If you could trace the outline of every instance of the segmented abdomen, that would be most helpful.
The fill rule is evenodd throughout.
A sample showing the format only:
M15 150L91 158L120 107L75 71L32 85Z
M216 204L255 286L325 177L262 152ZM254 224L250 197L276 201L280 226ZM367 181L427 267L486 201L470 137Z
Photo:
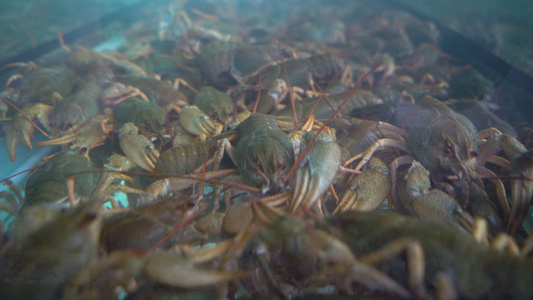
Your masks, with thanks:
M213 139L208 140L173 148L166 151L161 154L156 165L154 172L160 174L168 174L181 175L190 174L204 163L209 152L209 157L212 157L215 150L210 148L217 145L217 140Z

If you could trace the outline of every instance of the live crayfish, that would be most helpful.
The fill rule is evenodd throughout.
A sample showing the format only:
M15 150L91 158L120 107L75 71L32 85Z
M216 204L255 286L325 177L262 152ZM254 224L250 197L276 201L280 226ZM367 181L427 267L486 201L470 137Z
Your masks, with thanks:
M215 120L218 119L224 124L228 124L231 120L231 116L233 113L233 102L231 98L226 94L219 91L212 87L206 86L200 88L193 101L193 104L199 107L202 111Z
M233 80L237 77L245 75L254 71L265 64L285 58L294 57L293 51L289 48L285 47L244 45L233 42L221 42L215 41L205 46L198 56L198 60L205 76L213 83L225 83Z
M119 77L119 81L124 84L135 87L142 91L150 100L152 102L157 104L168 112L174 109L179 110L180 107L188 104L187 96L180 91L176 89L170 84L154 78L145 76L133 75Z
M0 273L2 294L7 297L20 298L37 298L41 297L56 298L62 294L63 287L73 274L96 261L98 254L98 240L102 216L94 208L93 203L84 203L76 208L62 213L57 214L55 218L24 239L16 241L9 249L4 249L0 257L3 267Z
M292 144L288 136L280 129L272 116L261 114L253 114L244 121L239 124L236 129L239 135L239 139L236 146L235 155L236 163L245 181L252 185L260 187L263 192L271 191L276 192L282 189L284 185L283 179L287 172L294 162L294 154Z
M115 53L102 53L79 46L64 56L67 67L48 66L27 72L26 79L9 81L5 93L26 116L53 135L53 139L37 145L73 143L37 167L26 184L26 205L7 196L0 205L16 217L10 232L0 240L8 243L0 254L0 260L10 267L0 274L0 289L22 297L31 277L45 276L39 266L51 264L64 272L44 294L27 296L49 298L133 297L157 287L187 293L187 289L200 289L220 298L261 297L305 297L319 294L419 298L438 298L447 293L449 298L532 297L531 291L523 283L529 277L530 259L498 254L468 236L476 231L480 215L488 221L489 240L503 231L526 238L522 225L530 207L532 166L531 151L515 139L514 129L493 114L496 84L474 70L451 65L457 62L435 46L439 32L434 25L403 13L377 9L374 4L349 2L342 12L330 4L313 0L305 4L279 3L279 7L256 11L271 18L251 20L237 8L210 15L222 9L217 4L202 13L192 3L178 2L174 29L165 19L158 41L152 42L153 32L134 42L129 40ZM73 234L87 241L85 257L64 252L64 260L51 253L51 262L41 257L12 266L34 250L19 251L52 227L57 231L41 250L55 247L61 233L69 240L72 231L85 230L87 224L98 228L90 233ZM28 147L34 127L10 107L4 117L12 118L6 130L11 150L21 139ZM484 99L483 105L471 98L469 106L484 105L475 127L456 111L464 102L448 101L449 95ZM386 209L427 219L440 221L440 225L389 214L347 212ZM213 24L217 30L195 26L185 18L185 10ZM207 242L216 244L208 260L199 265L195 253L211 252L201 246ZM166 80L183 77L197 88L178 89ZM146 34L152 27L142 21L124 37ZM336 44L322 45L295 37L293 33ZM384 255L390 251L399 253L406 249L408 257ZM316 20L279 12L297 11ZM468 264L468 259L478 262L488 273ZM35 275L9 276L34 269ZM67 221L64 217L78 212L80 218ZM134 44L143 44L143 53L130 48ZM129 201L114 201L115 191ZM336 33L329 39L322 34L330 29ZM10 249L13 236L22 240ZM350 168L350 161L360 159L356 168ZM112 209L100 207L111 199ZM263 7L260 0L246 5ZM134 172L136 166L149 173ZM119 93L108 93L108 85ZM171 40L165 31L174 30ZM100 258L95 240L100 242Z
M264 249L268 252L258 254L256 259L262 261L259 273L271 288L269 292L279 296L294 296L301 291L310 293L327 285L331 286L330 293L336 294L344 288L348 293L352 284L360 284L372 290L379 290L389 295L406 298L413 295L410 291L373 266L360 261L350 249L345 241L323 229L314 229L313 225L300 218L281 216L271 221L269 225L261 229L260 236L264 244Z
M289 92L289 88L302 90L302 92L315 90L315 84L322 90L334 79L342 83L351 84L351 70L342 59L333 56L328 54L324 54L303 58L283 61L277 64L264 67L253 73L247 75L239 80L246 86L257 86L261 90L261 96L258 100L258 112L268 113L273 108L278 109L279 103L286 97Z
M481 173L489 174L483 165L489 156L501 149L514 149L506 151L508 158L513 159L525 152L525 148L518 142L508 135L493 135L480 147L480 142L474 126L468 119L454 112L446 106L430 96L422 99L415 104L414 111L410 107L406 110L399 109L395 114L396 124L407 129L407 133L401 133L402 130L395 129L384 123L380 123L381 132L389 132L395 135L399 134L405 138L386 139L378 140L362 154L363 158L356 169L360 168L369 158L368 154L387 145L399 148L408 153L413 154L427 169L443 177L451 175L456 176L457 180L451 181L451 186L456 188L456 197L464 208L468 202L470 182L481 185L478 181ZM507 218L509 215L506 201L500 193L498 204ZM519 206L521 201L516 198L512 203ZM512 222L521 222L513 219Z
M38 102L49 105L53 104L62 98L68 96L74 88L77 76L75 71L69 68L63 67L56 68L43 68L30 70L23 78L19 88L21 95L20 102L24 104Z
M463 211L460 205L454 198L442 191L437 189L430 189L430 182L429 173L418 161L413 161L403 180L400 180L399 189L399 195L400 205L409 211L411 215L417 216L423 220L428 220L442 223L451 226L461 226L465 230L472 233L474 220L467 212Z
M76 92L60 101L55 105L49 116L50 122L49 126L55 131L62 132L69 130L76 126L81 124L92 116L99 112L99 108L98 97L101 95L102 89L101 85L94 76L87 76L81 87L77 89Z
M293 85L309 91L315 82L322 85L327 84L337 75L340 80L347 64L340 58L327 54L323 54L299 59L286 60L277 64L264 67L253 73L247 75L240 80L248 84L262 84L269 85L273 84L276 79L282 79ZM285 69L287 73L285 75Z
M343 294L356 295L361 286L374 290L375 294L406 298L437 299L445 295L470 299L507 297L524 299L531 297L533 292L527 283L531 275L531 258L517 256L481 244L468 234L448 226L431 221L424 221L404 216L379 212L348 212L313 224L296 217L281 216L271 221L260 233L262 243L257 246L268 251L256 253L255 259L260 261L258 274L271 288L267 293L279 296L293 295L302 290L311 293L329 284L328 294L334 295ZM467 257L476 264L465 264L455 258L459 254Z
M479 244L469 236L445 226L428 221L419 221L399 215L390 215L377 213L350 213L328 220L341 239L357 254L364 255L388 244L392 244L395 240L408 239L420 243L423 253L425 264L420 266L425 274L421 279L421 284L432 290L438 289L437 278L443 276L449 280L449 287L455 291L456 296L471 299L487 298L494 299L510 297L525 299L531 297L533 292L527 282L531 275L531 258L523 258L502 253ZM405 268L397 268L399 256L394 256L387 260L383 260L380 269L384 270L394 278L402 282L407 278ZM456 255L461 255L468 258L473 264L466 264L462 261L456 259ZM367 262L376 260L368 258Z
M181 197L156 201L143 205L141 205L130 211L114 215L104 220L101 236L100 247L105 251L109 253L118 250L133 249L146 251L163 237L173 230L173 226L180 221L185 219L189 211L188 202L193 199ZM178 243L185 244L195 240L202 240L203 236L199 233L195 234L189 230L184 230L165 242L161 247L168 248ZM190 232L189 237L185 236Z
M93 170L93 166L89 158L86 154L87 148L68 150L58 153L52 157L32 173L28 179L25 192L26 195L23 208L26 206L35 205L43 203L61 203L68 199L67 186L67 181L69 177L81 172ZM89 196L96 185L97 174L88 173L77 175L78 183L75 187L75 191L80 195Z
M131 98L119 104L115 111L115 119L123 124L130 122L136 125L141 133L148 135L163 135L163 125L166 120L166 115L165 110L156 104L144 101L138 98Z

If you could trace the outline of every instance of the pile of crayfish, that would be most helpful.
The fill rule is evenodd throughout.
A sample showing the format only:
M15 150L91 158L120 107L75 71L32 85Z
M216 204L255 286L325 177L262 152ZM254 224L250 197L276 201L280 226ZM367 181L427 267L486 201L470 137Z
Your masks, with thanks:
M362 1L352 1L341 9L324 1L279 4L281 9L298 10L298 15L286 15L265 3L248 3L263 16L222 2L198 8L180 1L166 8L159 22L146 21L126 32L127 42L115 52L99 52L82 45L64 45L51 59L3 66L18 71L7 80L1 95L3 132L10 160L14 163L21 148L50 147L54 152L31 169L23 189L5 179L6 191L0 193L0 209L9 215L9 224L0 237L0 295L2 299L141 299L191 297L216 298L279 298L345 296L433 299L533 298L533 261L530 256L533 246L527 221L533 190L533 154L527 147L531 127L518 111L498 108L496 99L508 99L493 81L468 65L459 65L438 47L439 33L434 24ZM37 131L48 138L36 144L32 139Z

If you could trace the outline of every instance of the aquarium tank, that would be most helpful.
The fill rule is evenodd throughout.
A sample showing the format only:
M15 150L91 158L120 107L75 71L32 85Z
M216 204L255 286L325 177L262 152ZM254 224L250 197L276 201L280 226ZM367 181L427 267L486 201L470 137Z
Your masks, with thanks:
M88 0L28 0L0 2L0 157L0 299L321 299L325 297L375 299L533 299L532 223L533 167L532 137L533 131L533 5L532 1L310 0L279 1L249 0Z

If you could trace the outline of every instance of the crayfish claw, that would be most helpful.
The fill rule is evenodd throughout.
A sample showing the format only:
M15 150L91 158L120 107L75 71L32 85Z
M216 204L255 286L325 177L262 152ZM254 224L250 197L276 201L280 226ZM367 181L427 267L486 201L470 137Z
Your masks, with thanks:
M159 151L155 148L154 144L143 135L138 134L138 128L132 123L127 123L119 130L119 139L121 148L128 158L132 160L139 167L150 172L154 171L157 160L159 156Z
M325 134L320 134L313 145L309 149L306 156L302 161L299 168L296 173L295 192L291 204L290 213L293 215L304 200L307 206L311 206L316 203L319 197L324 194L335 180L337 172L341 162L341 151L338 145ZM312 132L306 132L303 136L305 145L310 142L316 133Z
M383 203L391 189L391 182L389 178L389 170L385 163L376 157L372 157L367 164L364 171L347 184L347 189L342 198L338 206L333 212L333 214L350 210L363 211L368 211L373 210Z
M194 135L199 136L211 137L221 132L222 126L217 127L210 118L197 107L196 105L184 107L180 114L180 123L186 131Z

